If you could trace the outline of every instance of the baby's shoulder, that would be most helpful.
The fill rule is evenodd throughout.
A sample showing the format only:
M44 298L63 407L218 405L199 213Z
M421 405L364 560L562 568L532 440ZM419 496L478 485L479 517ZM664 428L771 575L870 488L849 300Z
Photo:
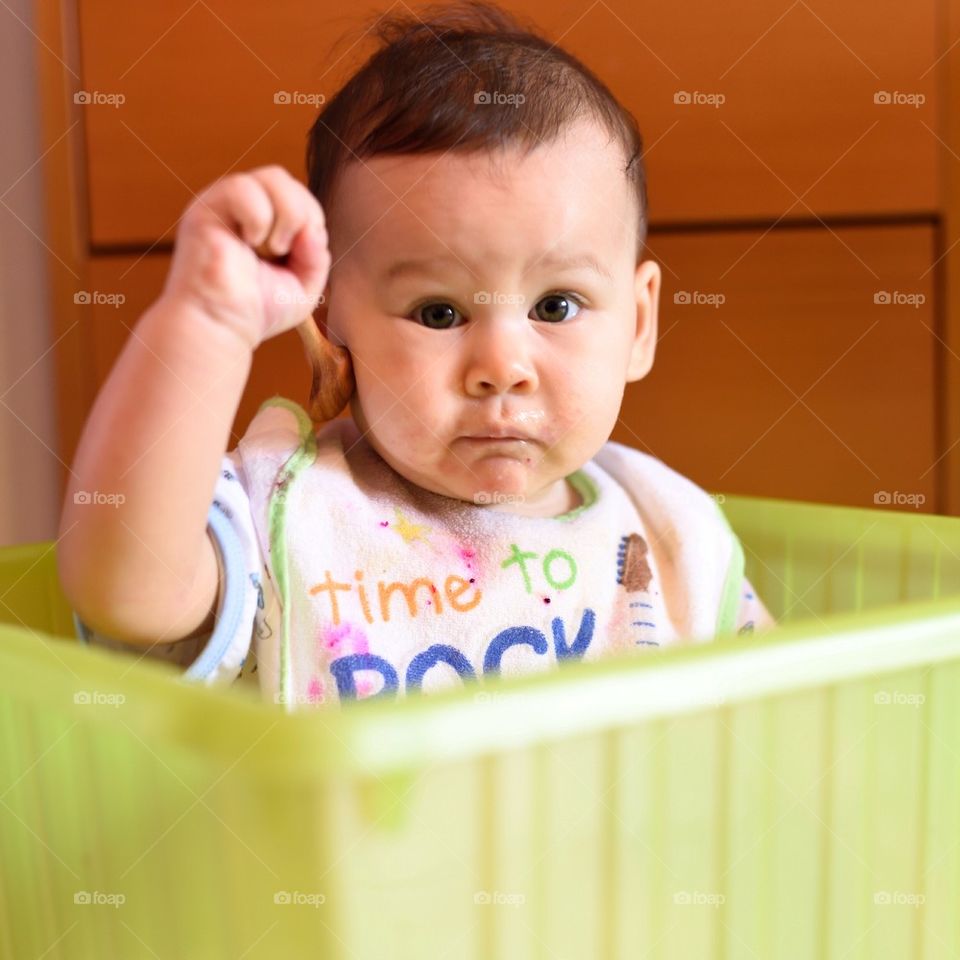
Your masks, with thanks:
M593 458L594 463L598 466L629 495L643 515L652 519L707 523L727 524L716 497L695 482L653 455L614 441L608 441Z
M341 458L357 429L350 418L335 419L317 429L304 408L288 398L276 395L264 401L251 421L234 452L245 465L257 463L276 470L287 465L298 451L303 451L303 457L312 461L317 459L334 460Z

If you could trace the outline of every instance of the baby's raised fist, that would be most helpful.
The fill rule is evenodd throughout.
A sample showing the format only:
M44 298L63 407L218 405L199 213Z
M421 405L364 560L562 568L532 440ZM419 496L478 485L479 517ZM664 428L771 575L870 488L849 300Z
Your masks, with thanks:
M178 226L173 259L163 295L200 308L211 320L229 327L254 350L264 340L293 328L312 313L324 289L331 266L323 209L307 188L280 166L271 165L221 178L203 190L187 208ZM268 259L257 255L255 247L272 254Z

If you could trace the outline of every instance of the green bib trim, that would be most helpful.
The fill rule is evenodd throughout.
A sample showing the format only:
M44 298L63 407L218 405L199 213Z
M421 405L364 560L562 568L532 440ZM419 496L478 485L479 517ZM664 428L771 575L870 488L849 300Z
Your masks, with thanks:
M296 416L300 444L279 472L269 500L268 516L271 564L274 572L282 609L279 675L279 685L285 703L291 702L291 692L287 689L290 672L290 609L288 554L285 539L286 503L290 487L294 483L301 472L315 461L317 450L316 437L311 419L303 408L286 398L278 396L266 400L260 407L258 412L266 407L277 406L288 410Z
M719 504L715 499L716 507L725 527L729 530L732 543L732 554L721 596L716 630L717 636L735 632L740 603L741 588L745 572L745 560L742 546Z

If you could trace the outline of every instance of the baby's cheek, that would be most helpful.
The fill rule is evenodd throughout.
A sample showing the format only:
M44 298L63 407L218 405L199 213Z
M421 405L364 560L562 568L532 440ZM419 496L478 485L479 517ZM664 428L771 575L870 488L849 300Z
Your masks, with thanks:
M397 421L402 417L402 406L393 390L382 382L370 377L369 371L363 381L358 378L357 387L351 403L351 411L356 422L375 437L393 436L397 430Z
M395 440L411 450L420 447L444 432L439 420L438 411L443 408L444 401L443 396L439 390L431 392L416 384L411 379L400 392L401 396L386 415L386 421L389 421Z
M410 462L415 461L427 442L438 432L425 415L418 416L404 403L394 403L392 406L388 404L371 411L365 405L364 409L370 425L368 434L381 455L394 462Z
M590 417L594 411L592 407L587 401L575 396L567 396L557 407L548 421L549 425L548 440L551 444L568 443L589 427Z
M562 401L563 407L562 419L572 426L578 424L580 430L594 428L602 421L605 425L611 417L615 420L621 406L624 384L617 381L616 375L611 373L609 366L597 364L586 367L573 377L569 388Z

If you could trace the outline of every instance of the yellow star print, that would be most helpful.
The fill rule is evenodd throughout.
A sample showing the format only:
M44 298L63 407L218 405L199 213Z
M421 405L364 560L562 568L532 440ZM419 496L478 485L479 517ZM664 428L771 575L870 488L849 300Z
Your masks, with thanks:
M402 536L406 543L420 538L427 542L427 538L424 534L430 529L428 527L418 524L413 523L404 516L400 508L395 507L395 512L397 516L397 520L394 526L395 531Z

